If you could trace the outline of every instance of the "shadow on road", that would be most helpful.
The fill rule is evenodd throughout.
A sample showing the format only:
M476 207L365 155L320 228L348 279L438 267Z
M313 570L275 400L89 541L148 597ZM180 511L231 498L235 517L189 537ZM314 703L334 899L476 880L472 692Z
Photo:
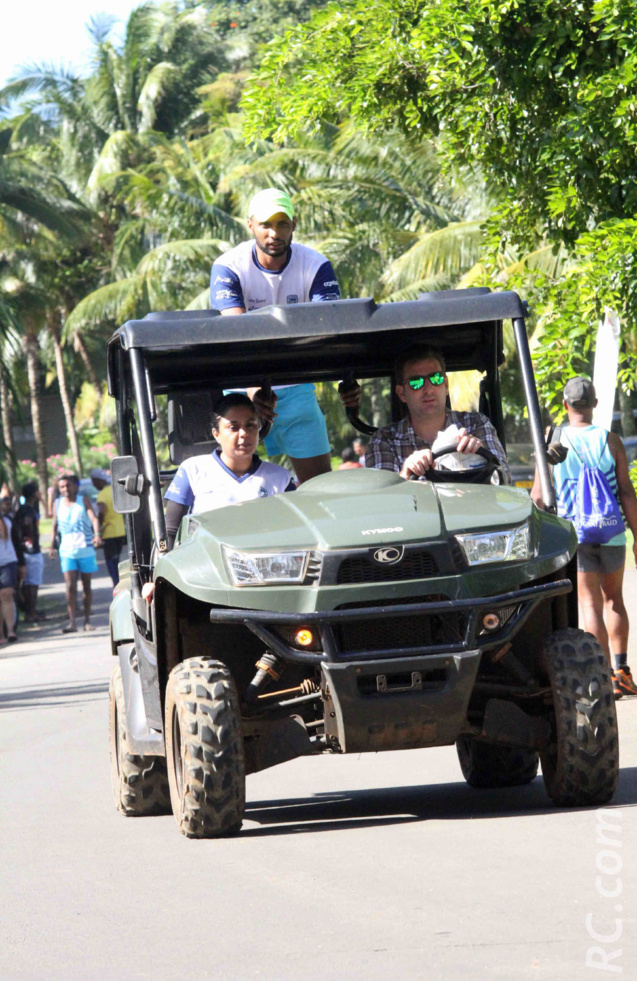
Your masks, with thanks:
M240 836L264 836L340 830L430 820L466 820L476 818L501 818L529 815L535 813L568 813L567 809L554 807L546 796L540 776L532 784L525 787L490 790L474 790L464 783L459 783L337 792L281 801L263 801L247 803L246 819L261 824L260 828L244 828ZM621 769L618 789L610 808L637 804L637 766ZM578 810L597 810L593 807Z
M5 710L17 711L30 709L34 707L45 708L55 708L74 705L79 701L83 702L101 700L108 691L108 681L82 683L77 685L39 686L11 690L0 693L0 711Z

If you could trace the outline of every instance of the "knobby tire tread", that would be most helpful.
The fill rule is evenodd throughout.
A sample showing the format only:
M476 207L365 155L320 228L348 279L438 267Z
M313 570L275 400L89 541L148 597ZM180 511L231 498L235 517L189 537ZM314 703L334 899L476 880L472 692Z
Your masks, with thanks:
M109 690L110 709L109 714L111 772L113 793L117 809L126 816L148 816L172 813L165 757L133 754L128 752L128 738L126 724L125 699L120 665L118 663L112 673ZM119 755L114 729L115 724L119 726Z
M480 789L491 789L527 785L537 776L539 757L537 752L521 748L478 741L469 736L459 739L456 744L457 753L463 775L469 786Z
M553 691L554 713L554 747L541 754L543 777L548 796L559 806L597 806L609 802L616 789L619 767L619 744L616 711L609 663L594 636L581 630L569 629L555 632L545 646L545 664Z
M166 733L170 788L174 814L181 831L188 837L206 838L228 836L238 832L242 823L245 807L245 768L238 695L231 674L224 664L207 657L192 657L176 666L169 677L166 695ZM173 716L176 711L178 715L181 744L181 758L174 758L179 749L174 745ZM175 768L181 765L182 785L179 789Z

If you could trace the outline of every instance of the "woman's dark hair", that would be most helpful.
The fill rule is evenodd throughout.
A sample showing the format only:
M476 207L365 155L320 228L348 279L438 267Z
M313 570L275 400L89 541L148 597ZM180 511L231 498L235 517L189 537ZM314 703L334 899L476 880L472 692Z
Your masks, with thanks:
M38 486L37 482L33 481L29 481L22 486L21 491L21 495L24 497L25 501L32 497L36 494L38 490Z
M75 483L76 487L79 488L80 481L78 476L72 473L64 473L59 476L59 481L65 481Z
M214 407L212 417L212 428L218 431L220 420L224 416L228 410L235 407L246 407L253 411L255 415L258 415L256 408L251 400L245 393L233 392L224 396L218 401Z
M342 462L358 462L358 457L353 448L349 447L345 447L342 452Z
M406 364L417 361L424 360L438 360L443 374L446 370L445 360L441 351L435 347L423 343L413 345L401 353L395 361L394 365L395 379L398 384L402 384L403 380L403 375Z

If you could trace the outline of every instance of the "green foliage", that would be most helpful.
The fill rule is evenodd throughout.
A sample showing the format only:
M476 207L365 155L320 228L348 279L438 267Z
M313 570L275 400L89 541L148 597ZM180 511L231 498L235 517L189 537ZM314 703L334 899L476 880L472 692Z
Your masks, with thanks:
M543 290L543 308L534 355L539 387L546 400L556 405L561 404L561 392L568 377L578 373L590 373L592 366L592 346L599 321L603 319L605 308L615 310L619 314L624 340L624 357L619 381L626 391L633 389L637 356L637 220L615 220L604 223L593 231L583 234L579 239L570 264L555 281L547 283Z
M538 221L553 240L570 244L592 224L637 213L637 172L635 100L637 96L637 27L632 0L397 0L346 0L331 4L270 47L244 95L247 134L251 137L271 135L278 141L324 118L335 120L351 116L359 127L384 129L397 126L435 136L448 170L478 162L490 181L499 187L532 228Z

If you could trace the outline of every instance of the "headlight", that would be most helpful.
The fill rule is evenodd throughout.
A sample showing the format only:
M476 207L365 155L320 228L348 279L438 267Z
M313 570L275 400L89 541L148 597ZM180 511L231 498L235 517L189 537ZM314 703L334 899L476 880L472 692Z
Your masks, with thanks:
M473 565L492 562L507 561L520 561L530 558L530 529L528 523L510 530L496 531L480 534L458 535L457 540L461 546L468 564Z
M238 586L291 583L299 583L304 580L310 551L245 552L234 550L222 545L227 568L233 584Z

